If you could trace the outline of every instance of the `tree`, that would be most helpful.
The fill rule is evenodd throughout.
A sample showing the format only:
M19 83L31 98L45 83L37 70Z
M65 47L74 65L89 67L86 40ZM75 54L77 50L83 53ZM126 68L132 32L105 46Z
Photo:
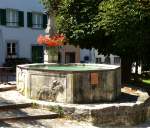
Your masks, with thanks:
M58 4L57 5L57 11L55 11L56 21L57 30L61 33L63 33L68 37L69 41L75 45L79 45L78 44L82 47L85 47L90 48L93 46L100 47L98 42L105 40L104 35L103 36L104 32L101 30L97 29L97 26L95 21L95 17L98 13L98 6L101 1L102 0L91 0L93 1L87 0L59 0ZM41 0L44 4L45 5L50 4L55 4L50 1L51 0ZM50 7L52 6L47 6Z
M72 43L76 45L78 44L82 47L90 48L94 47L98 49L100 53L104 54L108 54L112 53L120 56L122 60L122 70L123 82L128 81L130 77L131 67L133 62L138 61L136 62L147 59L147 54L149 54L150 42L149 44L150 38L150 29L146 29L150 27L150 5L149 0L54 0L56 1L50 0L42 0L45 5L50 5L47 9L49 9L49 7L53 7L56 13L56 18L57 30L58 30L66 35L70 41ZM52 6L53 5L57 5L56 7Z
M122 74L124 82L128 81L130 78L131 67L133 62L137 62L142 61L146 59L149 52L150 45L149 40L150 42L150 29L148 29L150 26L150 4L149 0L120 0L103 0L99 6L99 14L97 18L100 19L98 25L99 23L99 28L103 29L106 32L113 37L113 40L111 48L111 52L120 56L122 61Z

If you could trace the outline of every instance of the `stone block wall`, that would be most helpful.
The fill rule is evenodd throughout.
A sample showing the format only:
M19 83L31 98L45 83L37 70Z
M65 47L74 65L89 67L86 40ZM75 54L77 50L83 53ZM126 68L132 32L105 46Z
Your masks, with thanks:
M67 119L89 122L90 123L94 126L101 127L101 126L108 127L113 127L111 126L119 127L134 126L146 121L146 120L150 119L150 107L149 105L145 105L145 101L143 104L143 102L137 103L139 102L133 103L120 103L104 104L86 104L82 105L78 104L70 104L52 103L45 103L37 101L38 102L35 101L36 104L41 107L48 108L50 111L52 107L54 111L54 108L61 108L62 112L63 110L64 117L67 117Z
M46 70L44 69L46 65L38 65L34 64L26 67L23 66L17 67L17 86L18 90L22 90L20 92L27 97L33 99L37 99L49 101L53 101L65 103L93 103L107 101L113 101L120 95L121 91L121 83L120 68L118 67L115 69L104 69L99 66L99 69L97 66L96 70L92 70L82 71L52 71ZM90 66L94 66L96 65L92 65Z
M95 72L75 73L74 76L74 88L73 86L74 94L74 102L77 103L92 103L106 101L113 101L120 95L121 91L121 82L120 69L116 70L110 71L102 71L96 72L96 75L98 76L98 83L96 84L91 84L91 73L95 73Z
M145 121L147 118L147 108L146 108L142 105L135 105L133 106L129 106L111 107L105 109L99 110L92 110L91 112L91 116L93 125L100 126L106 125L117 126L131 126L136 125L140 123Z

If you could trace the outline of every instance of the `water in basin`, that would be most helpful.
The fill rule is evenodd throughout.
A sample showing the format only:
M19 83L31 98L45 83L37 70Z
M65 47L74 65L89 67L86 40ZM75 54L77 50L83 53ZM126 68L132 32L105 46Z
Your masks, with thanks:
M47 64L47 66L33 67L30 68L33 69L37 69L35 68L47 70L62 71L80 71L95 70L99 68L94 66L90 66L76 65L56 65L52 66L54 65L48 66Z

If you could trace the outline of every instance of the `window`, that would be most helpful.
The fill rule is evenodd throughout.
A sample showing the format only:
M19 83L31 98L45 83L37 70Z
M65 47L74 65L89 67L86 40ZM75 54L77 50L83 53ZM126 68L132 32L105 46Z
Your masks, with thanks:
M47 15L41 13L29 12L27 14L27 23L28 27L33 28L43 29L44 27L44 30L47 26Z
M32 28L33 27L34 28L42 28L43 26L43 19L42 14L34 13L33 14L32 18L33 24Z
M101 58L96 58L96 63L102 63L102 62Z
M17 27L15 26L24 27L24 12L23 11L19 11L14 9L0 9L0 25L6 25L12 27Z
M18 43L14 42L8 42L7 45L7 56L8 58L12 58L16 57L16 44Z
M89 61L89 56L84 56L84 60L87 61Z
M9 26L18 26L18 21L19 23L18 16L18 11L11 9L7 9L6 12L6 25Z
M120 57L114 57L114 64L120 64Z
M110 57L108 55L105 59L105 63L108 64L110 64Z

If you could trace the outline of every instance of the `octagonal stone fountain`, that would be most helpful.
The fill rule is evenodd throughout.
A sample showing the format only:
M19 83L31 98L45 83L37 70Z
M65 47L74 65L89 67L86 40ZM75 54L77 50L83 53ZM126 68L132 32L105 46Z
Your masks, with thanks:
M143 99L144 96L144 101L138 101L140 100L125 103L122 98L120 102L115 101L121 94L121 71L120 67L115 65L97 64L61 64L51 63L53 62L57 62L58 54L54 55L50 53L49 49L45 49L44 56L44 61L48 64L35 64L17 65L17 89L26 97L31 99L34 103L40 107L44 107L54 111L58 108L58 110L61 108L66 116L70 118L89 122L96 126L103 126L107 125L118 126L127 126L134 125L140 122L144 121L150 117L150 111L149 102L147 102L147 97L142 92L138 99ZM52 36L55 34L55 30L54 17L53 12L50 12L47 28L47 33ZM139 91L132 95L138 95Z
M53 63L49 64L34 64L18 65L17 68L17 89L24 95L29 98L34 99L38 99L42 100L59 102L64 103L91 103L105 101L112 101L114 100L120 95L121 91L121 82L120 67L118 66L113 65L95 64L56 64Z

